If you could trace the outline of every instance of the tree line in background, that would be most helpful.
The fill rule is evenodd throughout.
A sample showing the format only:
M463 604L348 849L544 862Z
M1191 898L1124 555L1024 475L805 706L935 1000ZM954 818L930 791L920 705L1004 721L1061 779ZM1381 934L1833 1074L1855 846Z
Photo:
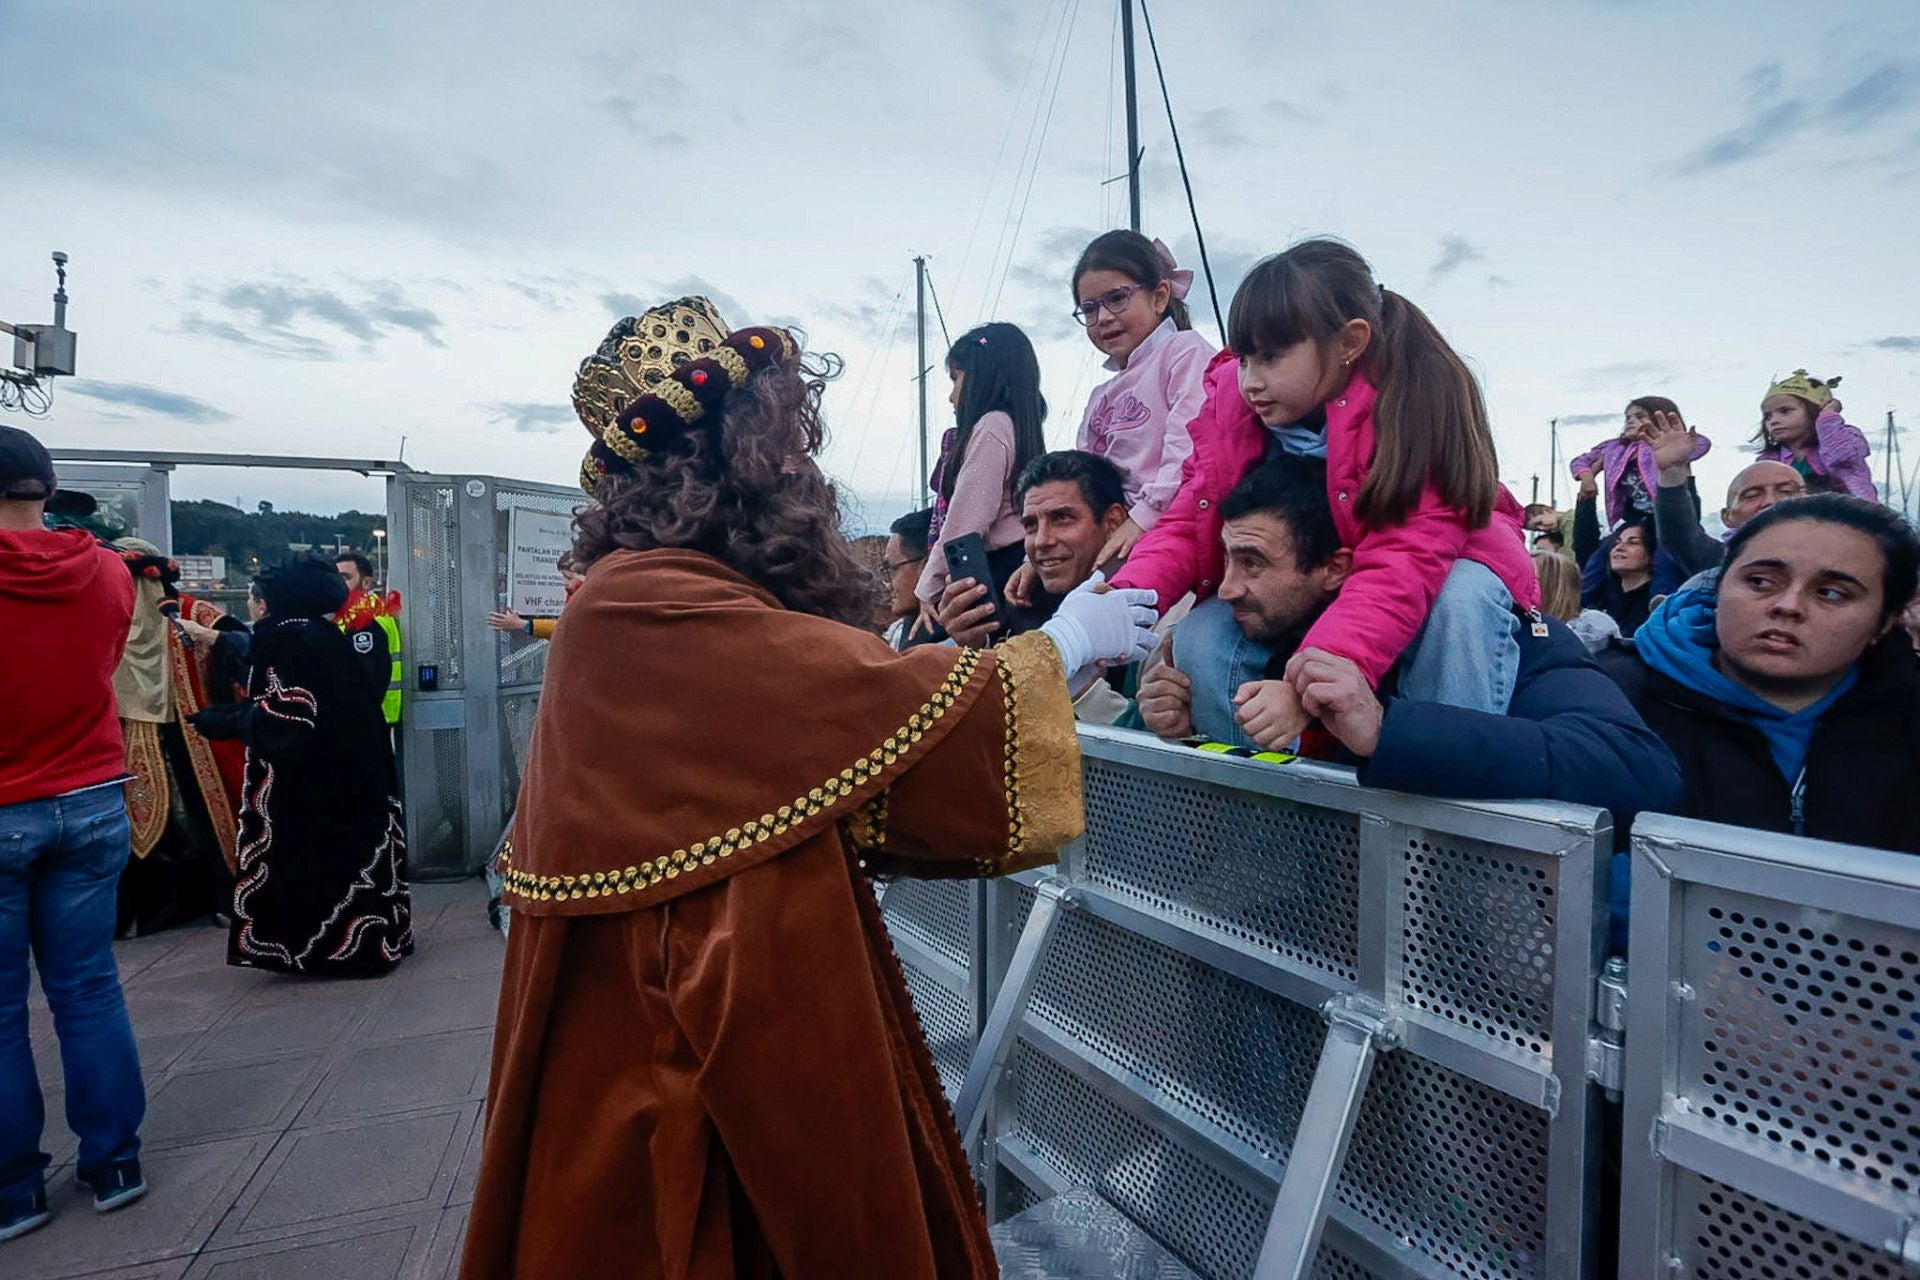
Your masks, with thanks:
M356 551L375 559L374 530L386 527L386 514L349 510L333 515L278 510L264 500L251 513L214 500L172 501L173 554L225 556L229 581L243 583L262 567L270 565L304 548L325 556Z

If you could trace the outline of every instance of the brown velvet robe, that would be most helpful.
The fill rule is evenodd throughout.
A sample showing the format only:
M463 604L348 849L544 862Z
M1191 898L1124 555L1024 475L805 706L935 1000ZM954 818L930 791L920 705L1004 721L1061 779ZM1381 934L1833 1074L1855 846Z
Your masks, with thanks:
M997 1276L977 1194L868 882L869 871L978 877L1043 864L1080 829L1079 763L1070 702L1051 640L1033 633L986 653L927 646L898 655L874 635L782 609L768 593L703 554L618 552L596 564L559 624L503 873L513 919L496 1034L483 1159L461 1274L464 1280L772 1276L793 1280Z

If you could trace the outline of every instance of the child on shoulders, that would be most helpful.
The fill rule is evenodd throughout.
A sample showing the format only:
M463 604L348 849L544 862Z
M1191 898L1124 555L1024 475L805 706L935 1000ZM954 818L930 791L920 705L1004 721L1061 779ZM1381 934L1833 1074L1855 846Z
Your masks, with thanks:
M1842 405L1831 393L1840 380L1837 376L1826 380L1811 377L1801 368L1790 377L1773 383L1762 403L1762 423L1756 439L1761 445L1759 459L1784 462L1800 473L1810 491L1837 491L1871 501L1879 501L1869 464L1870 444L1862 431L1841 418Z

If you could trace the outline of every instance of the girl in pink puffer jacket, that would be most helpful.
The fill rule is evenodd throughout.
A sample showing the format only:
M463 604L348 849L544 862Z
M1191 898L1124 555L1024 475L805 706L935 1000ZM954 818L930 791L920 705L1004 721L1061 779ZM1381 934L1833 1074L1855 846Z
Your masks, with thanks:
M1364 259L1349 246L1325 239L1306 241L1255 266L1234 298L1228 325L1229 348L1208 367L1206 401L1190 428L1193 445L1178 494L1114 579L1115 585L1155 588L1163 611L1191 590L1200 601L1173 638L1175 661L1192 683L1194 728L1205 737L1272 747L1290 742L1311 720L1290 680L1308 649L1352 661L1371 685L1397 667L1398 695L1500 713L1506 711L1517 669L1519 612L1537 610L1539 587L1521 532L1522 509L1497 479L1497 460L1484 403L1470 371L1417 306L1378 285ZM1240 635L1230 607L1213 597L1224 574L1219 503L1249 470L1277 451L1326 459L1331 514L1354 563L1340 593L1307 632L1282 679L1260 679L1273 653Z

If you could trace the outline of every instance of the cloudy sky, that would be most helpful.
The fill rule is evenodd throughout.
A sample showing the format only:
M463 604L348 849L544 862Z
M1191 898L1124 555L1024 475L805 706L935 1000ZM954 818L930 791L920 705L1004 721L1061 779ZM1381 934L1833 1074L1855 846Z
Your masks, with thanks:
M713 296L731 322L791 322L848 362L828 401L835 435L827 463L878 521L902 508L913 482L912 255L926 253L949 332L991 317L1021 322L1042 346L1053 441L1067 445L1100 369L1070 320L1067 270L1088 237L1124 220L1115 9L1110 0L738 0L732 3L248 3L0 0L0 125L7 143L0 320L47 319L51 248L69 251L80 369L34 428L55 445L394 457L422 467L569 482L586 439L566 404L572 369L618 315L687 291ZM1888 408L1913 424L1920 408L1920 12L1910 0L1814 4L1764 0L1388 0L1364 6L1307 0L1160 1L1153 15L1223 306L1250 262L1307 234L1340 234L1370 256L1382 281L1421 303L1478 370L1493 410L1505 477L1523 499L1548 466L1548 421L1558 416L1571 453L1609 434L1629 396L1664 392L1719 442L1701 470L1717 486L1733 473L1769 379L1799 366L1843 377L1848 416L1880 441ZM256 471L180 473L175 494L330 508L381 500L366 480ZM1142 35L1147 229L1200 265ZM935 370L935 430L946 422L944 373Z

